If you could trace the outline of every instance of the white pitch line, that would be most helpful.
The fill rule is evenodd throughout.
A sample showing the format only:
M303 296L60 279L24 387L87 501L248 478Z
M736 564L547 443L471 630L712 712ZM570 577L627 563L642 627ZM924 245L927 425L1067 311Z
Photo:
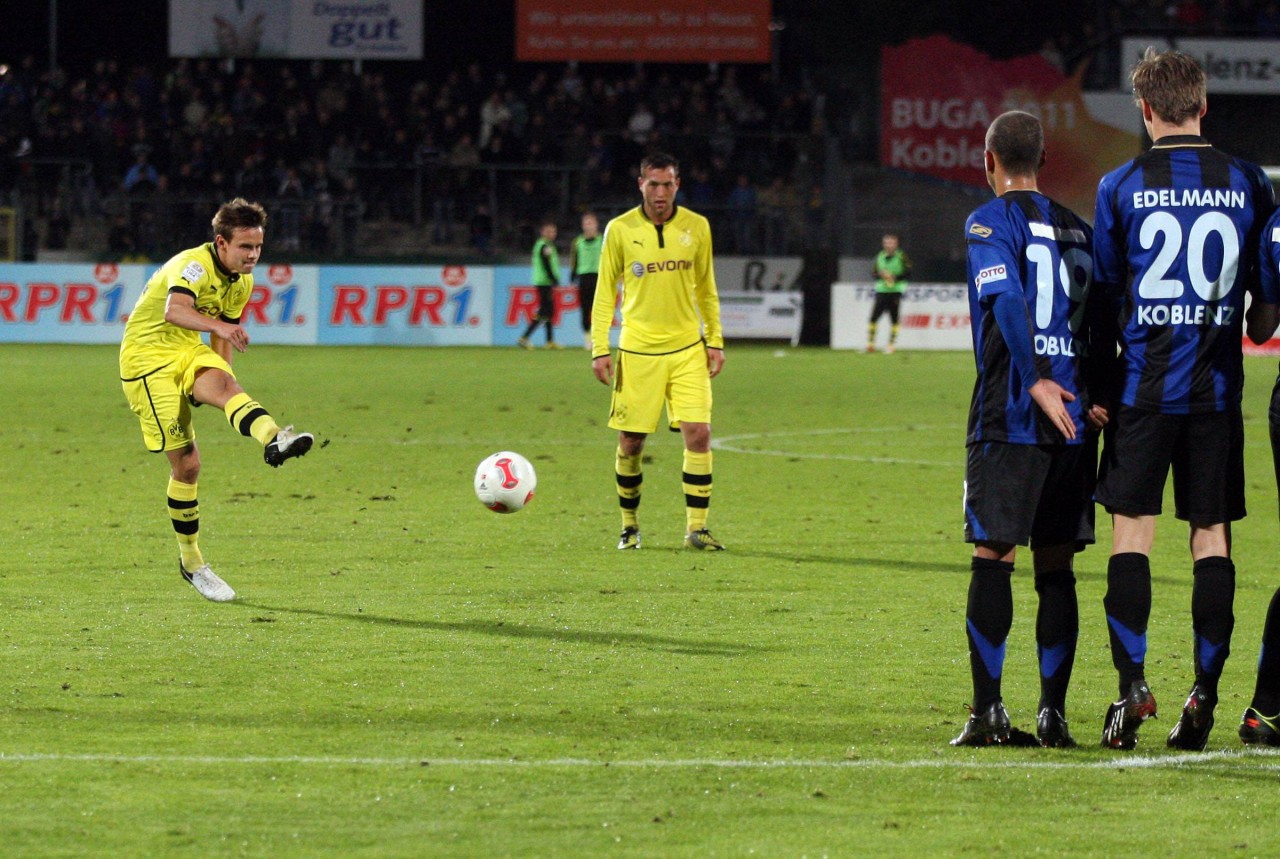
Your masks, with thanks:
M1062 761L1010 760L939 757L909 760L857 759L834 760L662 759L597 760L576 758L526 759L477 758L294 756L130 755L112 754L0 753L0 764L41 763L192 764L211 765L309 765L407 768L412 767L545 769L566 768L699 769L771 770L776 769L896 769L1095 770L1154 769L1190 767L1238 772L1242 763L1261 770L1280 770L1280 754L1266 750L1224 751L1160 756L1118 756L1098 761ZM1003 755L1006 750L988 750L982 754Z

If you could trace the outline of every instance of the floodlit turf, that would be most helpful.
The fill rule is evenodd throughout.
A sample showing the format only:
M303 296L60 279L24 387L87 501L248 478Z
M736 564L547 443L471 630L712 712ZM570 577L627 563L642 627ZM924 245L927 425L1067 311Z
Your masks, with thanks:
M180 579L164 500L165 460L145 452L119 387L113 347L0 346L7 398L0 427L0 599L4 706L0 714L0 852L7 856L455 856L1274 855L1279 755L1244 751L1234 732L1251 691L1263 614L1276 584L1277 514L1265 419L1274 361L1249 359L1246 416L1250 517L1236 528L1237 626L1217 724L1205 754L1173 753L1163 745L1192 679L1186 528L1167 515L1159 520L1148 677L1162 709L1131 754L1097 749L1103 713L1116 692L1102 610L1109 525L1077 565L1083 626L1068 715L1081 749L952 750L970 692L962 617L969 572L960 516L964 423L973 377L969 355L872 355L732 344L716 390L713 531L730 549L713 555L684 550L679 437L655 434L646 453L641 552L620 553L607 394L579 350L253 348L237 362L244 386L280 419L317 435L313 452L276 470L213 409L200 409L202 548L240 596L233 604L209 604ZM538 468L538 497L518 515L493 515L472 497L471 472L483 456L505 447L526 454ZM1034 600L1027 557L1015 576L1015 616L1004 697L1016 725L1034 729Z

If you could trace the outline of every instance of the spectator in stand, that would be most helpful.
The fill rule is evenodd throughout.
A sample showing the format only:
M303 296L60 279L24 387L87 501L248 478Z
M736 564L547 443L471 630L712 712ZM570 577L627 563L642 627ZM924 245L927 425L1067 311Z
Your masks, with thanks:
M140 146L135 148L134 162L126 172L122 181L122 187L128 193L135 195L142 195L149 194L155 188L159 175L155 167L149 161L149 150L145 147Z
M757 193L748 175L744 173L738 175L735 187L730 191L727 201L732 225L735 251L740 254L752 254L756 252L755 238L756 224Z

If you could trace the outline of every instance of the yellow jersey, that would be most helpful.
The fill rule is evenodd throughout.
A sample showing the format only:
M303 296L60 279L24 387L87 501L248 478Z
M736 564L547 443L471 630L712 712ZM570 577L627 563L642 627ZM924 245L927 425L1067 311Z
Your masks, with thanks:
M681 207L676 207L671 218L659 225L649 220L639 206L611 220L605 228L596 295L592 309L592 356L599 357L609 353L609 334L620 283L622 288L620 349L645 354L662 354L684 349L704 339L709 347L723 348L718 296L712 262L712 240L707 218Z
M123 379L137 378L169 363L177 352L201 343L201 333L166 322L165 311L168 295L177 292L193 296L197 310L206 316L237 323L253 291L253 275L240 275L227 270L218 259L212 242L201 246L180 252L164 264L147 282L127 321L120 351L120 372Z

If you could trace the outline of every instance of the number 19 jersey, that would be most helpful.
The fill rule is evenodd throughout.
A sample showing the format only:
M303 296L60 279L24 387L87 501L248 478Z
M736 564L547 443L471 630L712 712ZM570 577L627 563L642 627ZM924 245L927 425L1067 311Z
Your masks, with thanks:
M1092 276L1089 226L1071 211L1036 191L1010 191L976 209L966 222L969 300L977 372L968 425L967 443L994 441L1032 445L1081 443L1085 435L1084 410L1088 407L1082 363L1085 314ZM1076 426L1077 438L1069 443L1034 402L1012 364L1010 347L996 320L995 303L998 295L1013 292L1025 303L1031 339L1030 350L1038 378L1052 379L1077 398L1065 405Z
M1256 249L1261 228L1274 206L1272 187L1258 166L1214 149L1199 135L1161 137L1147 152L1103 177L1096 197L1094 257L1096 287L1119 328L1124 378L1118 392L1122 404L1167 414L1221 412L1240 401L1242 381L1241 339L1245 294L1257 277Z

